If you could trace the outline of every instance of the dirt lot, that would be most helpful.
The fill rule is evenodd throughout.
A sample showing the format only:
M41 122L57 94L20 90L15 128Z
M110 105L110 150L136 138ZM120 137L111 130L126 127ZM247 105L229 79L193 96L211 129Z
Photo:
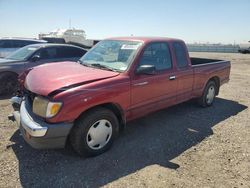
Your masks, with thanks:
M205 53L192 53L192 56L224 59L232 61L232 70L230 83L222 87L214 105L209 108L200 108L193 102L184 103L158 112L130 123L127 128L115 143L111 150L101 156L86 159L78 157L70 148L65 150L50 150L40 151L30 148L22 139L15 123L9 122L6 116L12 112L8 99L0 99L0 187L98 187L102 186L107 187L227 187L250 187L250 104L250 55Z

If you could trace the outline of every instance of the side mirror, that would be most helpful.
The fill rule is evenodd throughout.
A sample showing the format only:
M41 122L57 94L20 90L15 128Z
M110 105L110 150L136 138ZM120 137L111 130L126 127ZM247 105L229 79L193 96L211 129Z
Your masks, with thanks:
M38 55L34 55L31 59L32 62L35 62L39 60L40 58L40 56Z
M138 67L136 71L136 74L143 74L152 75L156 73L156 69L154 65L142 65Z

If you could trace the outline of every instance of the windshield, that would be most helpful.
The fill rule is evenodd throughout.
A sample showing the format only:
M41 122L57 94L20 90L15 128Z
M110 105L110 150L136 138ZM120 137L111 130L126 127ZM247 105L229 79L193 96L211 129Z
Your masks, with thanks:
M99 68L106 68L106 69L120 72L124 72L128 67L135 54L137 50L141 45L142 44L141 42L133 41L108 40L105 40L100 42L88 52L80 59L80 61L83 65L96 67Z
M19 61L25 60L31 55L38 49L38 47L34 47L26 46L18 50L13 53L9 54L11 55L6 56L6 59L21 60Z

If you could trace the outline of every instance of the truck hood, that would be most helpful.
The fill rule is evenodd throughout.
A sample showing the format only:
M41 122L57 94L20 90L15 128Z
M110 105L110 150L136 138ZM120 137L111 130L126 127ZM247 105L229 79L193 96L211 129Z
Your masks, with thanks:
M28 74L25 80L25 88L32 92L40 95L47 96L53 92L58 91L63 91L67 89L75 87L96 81L113 77L119 75L119 73L110 71L87 67L75 62L59 62L61 63L46 64L33 68Z

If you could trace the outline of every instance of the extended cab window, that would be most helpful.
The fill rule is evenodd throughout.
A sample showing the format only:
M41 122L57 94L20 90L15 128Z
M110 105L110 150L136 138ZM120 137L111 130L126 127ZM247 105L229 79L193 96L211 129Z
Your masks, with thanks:
M179 42L175 42L173 45L175 55L177 63L177 67L180 68L186 67L188 66L187 53L185 48L183 44Z
M172 68L172 64L170 52L167 43L159 42L157 43L153 43L148 45L145 49L141 57L140 64L141 65L154 65L156 69L156 70L160 71L162 70L171 69Z

